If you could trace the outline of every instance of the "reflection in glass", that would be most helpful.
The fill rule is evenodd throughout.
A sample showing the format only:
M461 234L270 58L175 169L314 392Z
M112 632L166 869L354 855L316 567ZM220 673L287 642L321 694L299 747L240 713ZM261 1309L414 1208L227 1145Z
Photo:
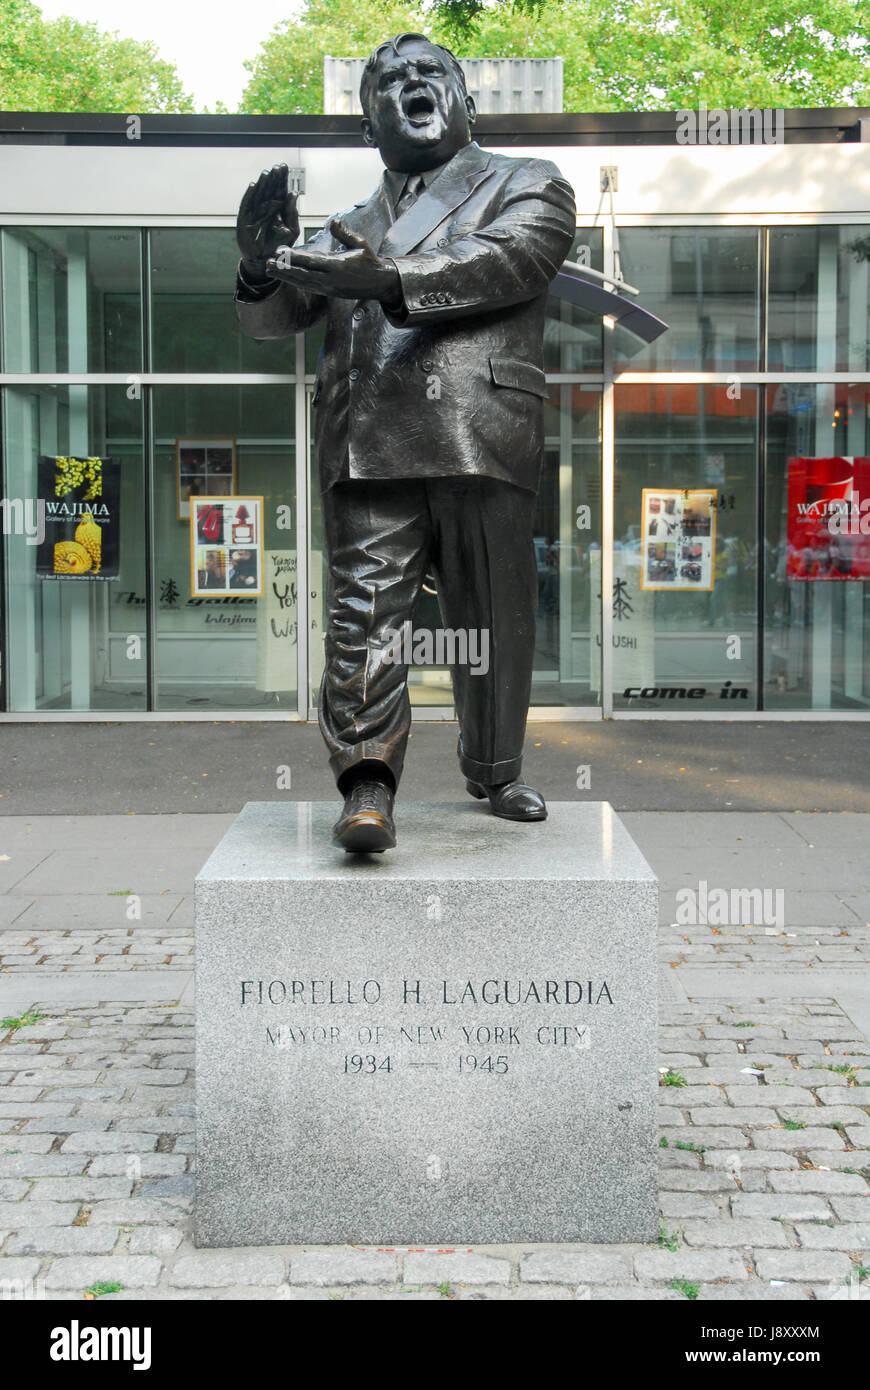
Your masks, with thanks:
M548 297L544 336L544 369L552 373L600 372L602 368L602 322L600 316L594 316L552 294ZM600 227L578 228L571 250L565 259L588 265L597 270L603 270L603 235Z
M760 232L752 227L685 227L633 228L620 229L619 240L624 280L640 290L640 303L669 324L669 331L647 346L617 325L614 334L614 364L633 371L712 371L757 370L759 365L759 274Z
M590 706L600 702L600 577L601 503L600 392L572 384L552 384L545 408L545 450L537 507L535 537L539 584L532 705L555 706Z
M812 371L868 371L868 324L870 320L870 227L852 225L778 228L770 230L770 254L768 326L768 370L789 372Z
M859 710L870 707L870 584L860 579L802 581L788 578L788 468L790 458L860 458L870 455L870 385L821 384L815 385L784 383L767 387L765 638L765 709Z
M33 711L144 710L148 702L145 642L142 404L128 401L124 386L32 386L3 387L4 496L25 502L38 500L38 456L114 457L120 460L119 577L111 580L45 579L37 576L37 547L22 532L4 536L8 648L6 661L8 708L16 713Z
M154 555L153 590L157 603L156 708L168 710L296 710L297 677L297 614L294 398L291 386L154 387ZM251 540L250 516L238 514L231 532L216 520L198 535L199 544L191 554L191 522L178 516L178 459L190 462L178 440L196 440L208 460L208 438L217 448L217 467L227 464L227 473L209 472L201 495L231 495L233 452L235 456L235 497L263 497L265 594L246 598L240 573L253 562L238 546ZM200 587L217 591L213 596L191 593L191 563L197 566Z
M142 341L140 283L140 233L137 229L111 228L14 227L2 232L3 312L3 364L6 372L61 373L100 372L132 372L142 368Z
M723 710L756 708L756 584L757 580L756 389L744 387L736 399L726 386L624 385L615 387L616 416L613 629L615 707L636 710L670 708L685 715L703 708ZM692 566L698 563L696 535L687 535L684 524L676 540L681 588L646 590L640 584L641 564L653 562L658 580L669 569L662 536L644 534L642 504L643 489L662 489L662 508L666 508L668 489L690 497L692 489L716 489L713 589L694 589ZM641 698L640 690L658 692Z
M181 228L152 230L149 234L151 261L153 370L163 372L214 372L289 373L295 370L295 337L257 342L240 332L233 300L238 253L233 228Z

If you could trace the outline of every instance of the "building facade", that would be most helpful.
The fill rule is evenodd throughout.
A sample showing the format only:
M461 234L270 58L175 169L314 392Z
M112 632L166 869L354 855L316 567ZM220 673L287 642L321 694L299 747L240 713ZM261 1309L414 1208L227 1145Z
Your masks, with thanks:
M531 718L857 718L870 712L870 587L861 532L802 547L794 519L839 497L857 517L870 435L870 112L785 112L781 140L726 144L684 140L678 115L488 116L475 129L479 143L502 153L554 159L577 192L578 224L573 259L624 277L670 329L651 346L553 296L546 328L546 451L535 527L540 599ZM312 392L322 330L257 345L238 332L233 306L235 208L248 181L280 158L297 171L304 236L372 190L382 169L351 117L0 116L0 410L2 414L2 719L314 718L322 662L324 563L320 504L311 459ZM85 573L39 542L39 503L54 502L47 531L70 544L74 530L57 531L59 460L100 460L111 517L99 568L75 549ZM410 672L415 718L451 717L449 674L436 648ZM232 498L233 523L215 583L204 567L210 533L197 533L197 497ZM434 631L440 622L433 582L423 597L414 627ZM243 587L237 556L256 551L254 594ZM602 169L615 170L613 197L602 193ZM79 488L75 533L90 506Z

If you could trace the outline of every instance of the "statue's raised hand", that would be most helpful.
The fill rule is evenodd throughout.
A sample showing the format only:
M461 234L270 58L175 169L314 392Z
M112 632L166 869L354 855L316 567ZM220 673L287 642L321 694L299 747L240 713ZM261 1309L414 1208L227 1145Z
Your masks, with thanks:
M256 280L267 280L266 263L281 245L292 245L299 236L299 223L295 195L288 190L289 171L287 164L280 164L262 172L256 182L249 185L240 203L237 221L237 239L245 274Z

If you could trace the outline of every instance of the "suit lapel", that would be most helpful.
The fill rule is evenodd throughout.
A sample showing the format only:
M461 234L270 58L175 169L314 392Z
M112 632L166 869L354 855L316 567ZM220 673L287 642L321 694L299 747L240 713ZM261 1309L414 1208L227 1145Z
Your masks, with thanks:
M408 210L398 217L386 233L378 248L379 254L391 256L405 254L420 244L434 228L467 199L486 176L490 166L490 158L474 141L456 154L433 182L417 199ZM382 181L380 191L386 204L387 195Z
M356 206L344 219L353 230L364 236L371 247L378 247L393 220L393 212L387 191L382 181L368 200Z

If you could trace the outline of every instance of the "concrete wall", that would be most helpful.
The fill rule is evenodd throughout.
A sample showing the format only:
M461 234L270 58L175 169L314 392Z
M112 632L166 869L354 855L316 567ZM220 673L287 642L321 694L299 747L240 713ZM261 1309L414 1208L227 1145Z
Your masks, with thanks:
M246 183L280 159L306 170L306 192L299 205L305 217L322 218L368 196L383 170L377 152L366 149L259 148L127 148L7 144L0 147L0 220L20 222L85 216L92 221L158 222L177 217L205 223L233 218ZM576 189L579 220L592 217L599 205L601 165L618 165L619 186L613 200L619 217L684 216L690 219L724 215L740 220L798 214L813 220L820 214L870 214L870 162L866 143L745 146L561 146L503 148L502 154L553 159Z

